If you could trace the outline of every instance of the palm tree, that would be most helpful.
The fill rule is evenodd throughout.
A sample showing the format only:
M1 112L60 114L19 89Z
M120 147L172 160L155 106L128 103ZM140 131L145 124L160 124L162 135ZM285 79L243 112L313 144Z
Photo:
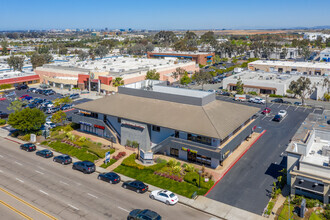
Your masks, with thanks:
M118 87L124 85L124 82L122 77L116 77L114 81L113 80L113 85L114 87Z

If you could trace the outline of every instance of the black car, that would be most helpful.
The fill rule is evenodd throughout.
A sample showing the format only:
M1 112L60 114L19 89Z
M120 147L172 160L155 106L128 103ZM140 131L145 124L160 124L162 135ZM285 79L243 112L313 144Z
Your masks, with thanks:
M57 162L63 164L61 165L66 165L72 163L72 160L70 156L66 155L58 155L60 156L55 156L53 159L54 162Z
M287 104L291 105L293 103L289 101L283 101L283 104Z
M330 120L329 121L328 119L327 124L330 125Z
M43 93L45 94L43 95L48 96L56 94L55 92L51 90L52 91L47 91Z
M21 90L30 88L26 85L24 84L20 85L19 85L14 88L17 90Z
M278 103L283 103L284 102L283 99L279 98L271 100L271 102Z
M72 94L68 97L71 99L75 99L80 98L80 95L76 93L74 94Z
M141 219L156 220L161 220L162 218L159 214L155 212L148 209L143 210L139 209L133 209L129 214L127 218L129 220L137 220Z
M95 164L89 161L79 161L74 163L72 168L76 170L78 170L84 173L88 173L89 174L95 172Z
M33 103L28 104L26 107L32 109L37 107L37 105Z
M64 105L59 109L63 110L67 110L72 108L74 106L70 104L66 104Z
M119 175L113 172L109 172L107 173L102 173L98 175L98 179L101 180L108 182L112 184L115 184L120 182L120 180L121 180Z
M277 121L280 122L282 120L282 116L280 115L275 115L275 118L274 116L273 121Z
M133 181L128 181L124 182L122 186L123 186L123 188L132 190L137 192L138 193L144 193L148 191L148 185L146 185L142 182L137 180Z
M0 117L1 119L8 118L9 114L2 112L0 112Z
M25 150L29 152L34 151L36 150L36 146L34 144L30 143L27 143L20 145L20 149Z
M42 150L40 150L36 152L36 155L46 158L49 158L53 156L53 154L50 150L46 149Z
M43 94L43 91L45 91L41 89L37 89L36 88L35 93L39 94Z

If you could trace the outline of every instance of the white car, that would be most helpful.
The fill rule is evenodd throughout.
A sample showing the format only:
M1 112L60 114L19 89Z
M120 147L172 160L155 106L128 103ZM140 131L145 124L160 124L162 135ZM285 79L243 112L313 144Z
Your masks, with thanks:
M278 112L278 116L279 115L283 118L287 115L287 111L285 110L281 110Z
M51 129L51 128L55 128L56 126L57 125L51 122L47 122L43 125L46 127L47 127Z
M151 192L149 196L152 199L158 200L162 202L163 202L168 205L173 205L177 203L178 202L178 198L175 194L170 191L166 190L155 190Z
M51 115L46 118L46 122L51 122L52 115Z
M259 97L254 97L256 98L250 98L250 100L249 101L254 103L261 104L265 104L266 101L263 99Z

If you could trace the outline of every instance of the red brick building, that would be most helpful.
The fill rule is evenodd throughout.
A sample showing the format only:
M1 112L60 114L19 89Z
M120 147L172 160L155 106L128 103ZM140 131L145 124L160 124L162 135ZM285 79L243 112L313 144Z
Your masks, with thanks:
M193 52L178 52L172 51L170 52L148 52L147 55L148 58L153 58L172 57L182 59L189 59L196 62L197 64L206 65L212 63L215 55L215 53L211 53Z

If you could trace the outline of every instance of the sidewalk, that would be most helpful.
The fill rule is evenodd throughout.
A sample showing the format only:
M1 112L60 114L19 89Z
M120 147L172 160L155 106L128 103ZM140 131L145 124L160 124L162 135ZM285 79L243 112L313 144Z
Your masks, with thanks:
M269 217L269 219L273 219L275 220L277 216L276 215L276 214L279 210L286 200L286 197L290 195L289 194L290 190L288 185L285 185L283 189L281 194L279 194L272 211Z

